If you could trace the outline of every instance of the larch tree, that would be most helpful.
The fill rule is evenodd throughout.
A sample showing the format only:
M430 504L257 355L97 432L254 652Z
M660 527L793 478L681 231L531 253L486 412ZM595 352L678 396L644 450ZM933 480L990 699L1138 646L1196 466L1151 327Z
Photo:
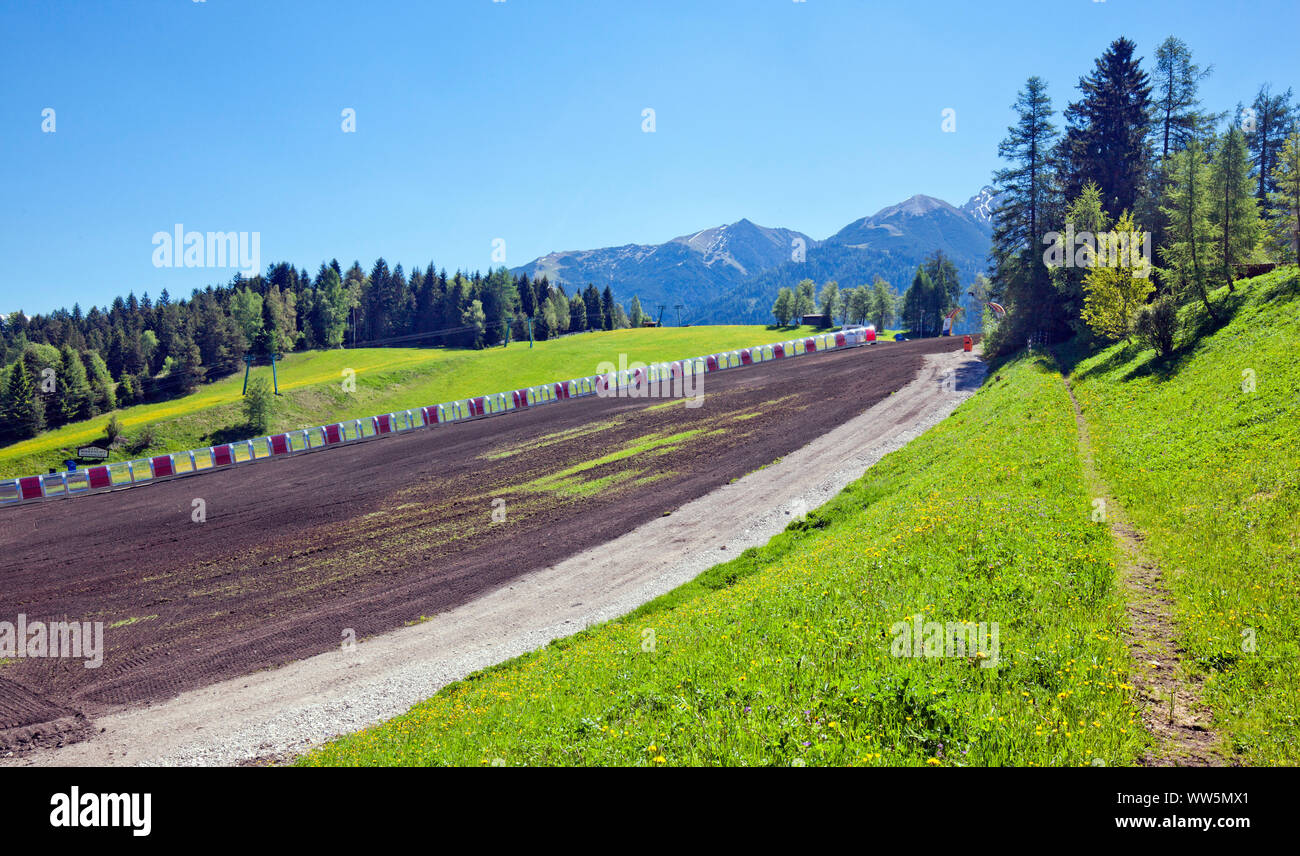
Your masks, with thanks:
M1215 268L1216 247L1213 228L1210 219L1209 168L1203 146L1199 139L1193 138L1183 150L1170 156L1166 169L1164 201L1160 209L1169 221L1169 242L1159 249L1165 281L1173 284L1181 296L1190 291L1199 297L1211 319L1218 323L1220 316L1209 300L1207 283L1209 271Z
M1284 93L1273 95L1269 84L1264 84L1259 90L1249 112L1242 117L1241 122L1247 135L1247 145L1256 176L1255 197L1262 205L1268 201L1268 194L1276 190L1273 180L1273 172L1295 117L1295 109L1291 103L1292 91L1289 87Z
M1190 48L1180 39L1170 35L1156 50L1156 69L1153 80L1153 97L1161 162L1173 151L1181 149L1189 138L1198 131L1202 122L1198 92L1199 85L1213 70L1212 66L1203 69L1193 62Z
M1140 231L1130 212L1124 212L1118 220L1111 235L1121 240L1107 240L1110 245L1103 259L1100 250L1090 260L1084 280L1085 298L1081 316L1093 331L1108 338L1130 340L1134 318L1154 288L1146 268L1138 265L1129 253L1114 251L1122 245L1123 238ZM1128 250L1134 250L1130 243Z
M1220 140L1210 169L1211 223L1216 230L1221 274L1229 289L1233 290L1234 267L1249 260L1258 242L1261 233L1257 200L1251 193L1250 163L1243 133L1234 124Z
M1270 231L1277 256L1284 259L1288 256L1300 266L1300 125L1294 125L1280 152L1278 162L1273 171L1274 190L1269 197L1272 210Z

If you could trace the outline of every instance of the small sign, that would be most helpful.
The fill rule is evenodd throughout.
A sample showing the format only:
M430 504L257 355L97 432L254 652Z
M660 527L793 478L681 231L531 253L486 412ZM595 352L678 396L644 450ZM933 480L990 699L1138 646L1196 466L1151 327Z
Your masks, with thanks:
M98 447L90 446L85 447L80 447L77 452L77 456L83 459L106 460L109 454L107 450Z

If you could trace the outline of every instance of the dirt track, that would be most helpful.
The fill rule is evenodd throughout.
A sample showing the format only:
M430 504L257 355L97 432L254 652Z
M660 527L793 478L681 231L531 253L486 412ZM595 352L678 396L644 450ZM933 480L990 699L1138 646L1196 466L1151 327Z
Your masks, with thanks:
M953 351L960 339L877 346L710 375L702 408L644 400L588 399L312 455L118 493L5 512L0 519L0 551L6 558L0 578L0 616L128 623L106 629L104 665L92 671L65 660L17 660L1 667L0 696L15 681L54 711L78 711L92 717L338 648L344 627L362 639L449 611L526 574L615 538L788 453L847 421L911 381L925 354ZM207 523L190 521L192 499L206 501ZM495 498L505 500L506 522L491 522ZM12 718L41 704L0 706ZM30 725L11 718L0 729Z

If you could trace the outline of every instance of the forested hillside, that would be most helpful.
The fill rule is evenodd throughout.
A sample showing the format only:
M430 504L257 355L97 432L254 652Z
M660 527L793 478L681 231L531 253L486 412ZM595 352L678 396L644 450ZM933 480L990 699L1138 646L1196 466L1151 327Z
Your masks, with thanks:
M1272 264L1297 261L1300 208L1300 126L1290 88L1279 92L1265 82L1251 103L1217 113L1200 102L1199 86L1212 70L1197 64L1187 43L1171 35L1144 65L1134 42L1122 37L1112 42L1078 83L1078 95L1057 118L1045 79L1031 75L1015 101L1016 120L998 149L1007 166L996 173L991 293L1009 312L988 343L991 353L1022 347L1031 334L1058 341L1078 336L1093 344L1137 337L1166 355L1172 351L1179 329L1179 308L1191 301L1201 305L1212 325L1222 324L1227 315L1211 295L1222 286L1232 292L1234 279Z
M562 287L500 269L487 274L438 271L431 265L407 275L400 264L391 269L381 257L367 274L356 262L345 272L336 260L321 265L316 277L287 263L272 265L267 274L193 292L188 299L174 300L165 290L155 299L131 295L83 312L80 307L29 317L18 311L0 320L0 442L10 442L124 406L186 395L202 384L241 370L246 354L264 363L273 354L347 346L428 345L475 348L514 338L542 340L566 333L641 325L640 310L634 305L631 317L616 303L608 286L601 294L592 286L569 296Z

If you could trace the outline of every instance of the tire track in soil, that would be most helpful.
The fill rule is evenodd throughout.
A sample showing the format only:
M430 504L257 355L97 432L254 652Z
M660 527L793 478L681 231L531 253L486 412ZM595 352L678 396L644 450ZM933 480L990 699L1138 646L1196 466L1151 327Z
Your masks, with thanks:
M1158 743L1141 758L1141 766L1226 766L1218 738L1212 729L1212 717L1196 685L1185 677L1182 660L1185 651L1178 644L1172 596L1164 570L1142 550L1144 535L1128 523L1123 511L1096 467L1088 424L1068 378L1061 376L1071 402L1078 432L1078 445L1086 482L1093 498L1102 500L1104 518L1120 551L1118 574L1126 594L1129 627L1123 632L1135 669L1131 680L1140 697L1142 722Z
M928 354L951 353L961 341L932 339L849 350L708 375L703 408L656 407L653 399L591 398L223 471L44 505L6 509L0 519L0 616L47 620L105 621L104 664L90 671L68 661L21 659L3 666L0 702L22 690L55 709L97 717L339 648L340 628L352 628L359 641L456 608L527 573L588 550L782 457L862 413L913 380ZM635 478L585 496L535 487L538 480L618 452L639 441L699 431L665 455L636 455L585 474L584 479L626 468L661 478L640 486ZM509 523L489 527L490 498L507 498ZM191 499L206 500L207 522L191 522ZM540 452L517 451L541 439L548 442ZM727 436L707 436L723 425Z

